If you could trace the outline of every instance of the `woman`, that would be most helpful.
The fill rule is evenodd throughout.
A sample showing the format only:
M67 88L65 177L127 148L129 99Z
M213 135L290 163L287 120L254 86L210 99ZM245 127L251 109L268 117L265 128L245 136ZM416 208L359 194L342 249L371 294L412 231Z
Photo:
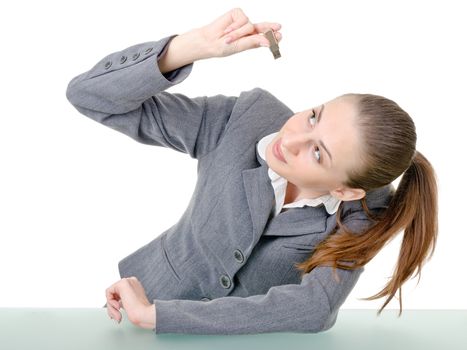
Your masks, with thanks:
M366 264L400 231L405 230L397 267L393 278L381 292L369 299L388 296L378 315L406 280L429 259L428 254L433 254L437 236L437 191L435 174L429 162L416 148L415 126L409 115L390 99L370 94L345 94L314 108L295 113L266 90L258 88L233 96L189 97L162 91L186 79L196 60L225 56L270 44L261 33L273 28L278 41L282 39L279 23L251 23L241 9L233 9L206 26L178 35L136 45L104 57L92 69L73 78L67 87L67 98L79 112L144 144L167 147L185 153L198 160L198 177L192 199L180 220L156 238L119 262L121 280L106 289L107 313L118 322L123 318L120 309L124 309L132 323L159 333L236 334L271 332L319 332L331 328L336 322L338 310L355 285ZM396 191L390 183L403 174Z

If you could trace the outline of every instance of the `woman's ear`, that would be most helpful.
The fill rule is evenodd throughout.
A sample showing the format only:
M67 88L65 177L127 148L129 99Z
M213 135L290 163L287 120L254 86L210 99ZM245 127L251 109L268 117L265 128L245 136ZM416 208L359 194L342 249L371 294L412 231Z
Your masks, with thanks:
M341 187L343 188L338 188L334 190L330 191L330 194L335 197L341 200L345 201L358 200L364 197L365 197L366 193L363 189L359 189L346 187Z

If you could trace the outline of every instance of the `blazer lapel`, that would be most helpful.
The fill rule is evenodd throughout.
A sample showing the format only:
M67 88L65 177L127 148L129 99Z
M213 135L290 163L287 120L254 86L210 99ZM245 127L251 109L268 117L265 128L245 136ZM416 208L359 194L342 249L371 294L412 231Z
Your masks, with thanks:
M259 239L272 213L275 201L274 192L267 173L268 169L267 164L256 152L257 158L260 165L256 168L246 169L242 170L242 176L244 187L253 227L254 242L256 243Z

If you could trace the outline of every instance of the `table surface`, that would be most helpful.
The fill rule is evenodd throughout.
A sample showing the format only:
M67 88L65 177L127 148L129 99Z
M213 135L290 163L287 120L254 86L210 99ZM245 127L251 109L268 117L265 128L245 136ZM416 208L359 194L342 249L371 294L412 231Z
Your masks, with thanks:
M124 311L121 324L109 319L105 308L0 308L0 348L5 350L28 349L66 350L81 349L110 349L114 350L125 349L186 349L197 350L220 349L224 350L235 349L305 349L354 349L358 347L359 350L410 349L436 350L467 349L467 310L403 310L401 317L398 317L398 309L385 309L380 316L376 316L377 310L361 310L341 309L334 327L322 333L289 333L282 332L247 335L201 335L179 334L157 334L150 330L140 328L129 322Z

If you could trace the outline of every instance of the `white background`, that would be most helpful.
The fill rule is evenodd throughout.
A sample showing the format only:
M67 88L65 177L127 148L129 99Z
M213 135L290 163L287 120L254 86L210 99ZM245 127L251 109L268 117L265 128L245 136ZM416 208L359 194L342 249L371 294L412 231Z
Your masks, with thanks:
M187 31L209 23L233 7L241 7L253 22L272 21L282 23L281 58L275 61L267 48L260 48L229 57L196 62L190 76L181 84L171 88L170 92L181 92L191 97L221 93L231 95L259 86L270 91L295 111L316 106L346 92L374 93L393 99L413 117L417 127L417 148L433 163L439 179L439 238L434 257L424 266L420 283L414 278L403 286L403 309L467 309L464 254L467 234L463 221L465 190L463 168L465 145L466 40L467 26L460 1L387 1L306 1L85 1L76 1L33 1L11 2L2 10L0 84L1 91L0 160L0 307L101 307L105 302L105 288L119 280L117 262L153 239L176 222L188 204L196 179L196 160L173 150L140 144L79 114L65 97L66 86L73 77L88 70L104 56L132 45ZM371 261L342 308L378 309L386 298L368 301L357 300L378 293L389 280L397 260L402 233ZM399 309L399 301L395 297L386 308Z

